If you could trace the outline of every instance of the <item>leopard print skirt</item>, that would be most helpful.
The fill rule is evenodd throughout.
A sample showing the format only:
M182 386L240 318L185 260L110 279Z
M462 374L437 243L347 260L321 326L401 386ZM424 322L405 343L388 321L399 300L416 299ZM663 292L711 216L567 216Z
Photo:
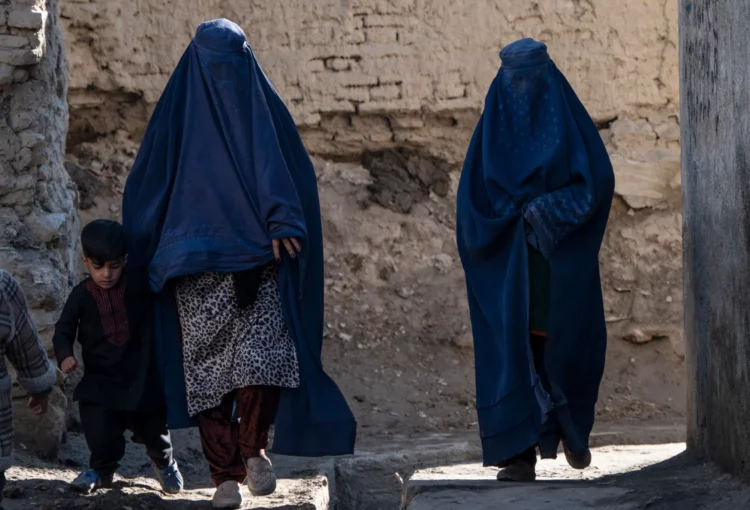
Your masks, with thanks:
M231 274L205 273L180 278L176 287L176 297L182 332L183 352L188 411L191 416L220 405L223 396L236 389L248 386L271 386L295 388L300 384L299 366L294 342L289 333L283 317L278 286L278 267L272 266L264 271L255 303L245 309L239 309Z

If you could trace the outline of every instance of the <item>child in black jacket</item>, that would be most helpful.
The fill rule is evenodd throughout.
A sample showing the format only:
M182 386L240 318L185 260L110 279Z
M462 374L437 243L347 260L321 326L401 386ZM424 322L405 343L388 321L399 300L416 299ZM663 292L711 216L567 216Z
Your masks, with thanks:
M72 483L72 489L86 493L111 486L113 476L125 451L124 431L133 431L133 441L144 444L162 488L166 493L175 494L182 490L183 480L172 454L171 438L166 425L166 409L151 352L153 331L153 301L146 275L125 271L126 247L124 231L119 223L106 220L95 220L83 229L81 237L85 265L90 276L72 290L56 326L53 341L56 357L62 371L67 374L79 367L73 348L76 337L81 346L84 374L74 393L74 400L79 402L81 423L90 452L90 471L82 472Z

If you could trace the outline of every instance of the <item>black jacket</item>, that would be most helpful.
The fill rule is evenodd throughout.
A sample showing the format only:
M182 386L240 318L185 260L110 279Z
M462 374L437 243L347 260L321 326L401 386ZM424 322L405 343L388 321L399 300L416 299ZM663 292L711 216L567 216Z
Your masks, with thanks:
M163 395L155 364L152 359L153 317L153 296L145 276L131 272L123 273L121 280L115 288L104 290L88 278L75 287L69 297L55 328L53 343L58 364L70 356L74 356L74 343L76 338L81 345L84 376L74 392L74 400L102 405L114 409L129 411L148 411L156 409L163 404Z

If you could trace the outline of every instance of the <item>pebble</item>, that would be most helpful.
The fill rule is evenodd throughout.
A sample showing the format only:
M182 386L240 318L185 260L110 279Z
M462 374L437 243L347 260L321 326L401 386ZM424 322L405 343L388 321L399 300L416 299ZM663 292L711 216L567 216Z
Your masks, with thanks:
M413 296L414 292L414 290L410 288L405 287L398 289L397 293L400 297L404 299L408 299L409 297Z

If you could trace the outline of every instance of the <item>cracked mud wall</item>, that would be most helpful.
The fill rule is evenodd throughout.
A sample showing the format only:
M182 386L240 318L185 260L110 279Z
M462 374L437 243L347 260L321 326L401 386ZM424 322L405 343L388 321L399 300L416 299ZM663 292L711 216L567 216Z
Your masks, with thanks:
M499 66L498 50L521 36L542 39L596 121L612 155L617 179L617 196L601 259L611 345L601 413L614 415L632 404L635 415L657 406L677 415L683 414L681 244L677 38L677 0L551 0L547 1L487 0L286 0L279 2L224 0L157 1L61 0L61 22L70 60L68 170L79 185L83 218L119 215L120 192L149 116L171 72L201 20L226 16L242 25L261 64L294 116L309 152L325 160L362 163L369 172L352 174L345 165L326 174L347 175L345 185L327 178L321 180L322 194L348 193L353 196L322 204L327 242L330 313L369 318L362 331L364 351L393 335L466 346L468 321L463 284L451 227L458 171L483 104L484 95ZM354 309L348 292L364 287L384 298L365 313ZM389 319L370 314L384 306ZM632 394L652 408L628 401ZM383 305L394 296L406 301ZM339 320L331 319L334 334Z

